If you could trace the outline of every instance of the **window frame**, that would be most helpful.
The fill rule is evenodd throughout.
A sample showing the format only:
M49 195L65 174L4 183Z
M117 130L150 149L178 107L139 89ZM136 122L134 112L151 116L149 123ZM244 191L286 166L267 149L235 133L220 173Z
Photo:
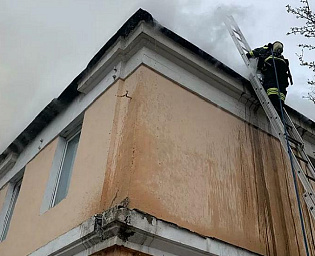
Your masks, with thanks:
M20 192L22 184L24 172L24 167L16 176L12 178L10 182L8 183L8 187L5 198L0 215L0 242L4 241L6 238L8 234L10 226L16 205Z
M55 203L58 192L60 181L62 175L63 169L65 162L67 152L69 143L78 135L81 133L81 130L79 130L74 133L73 133L67 138L64 139L64 146L63 153L60 165L58 172L57 178L55 184L50 208L51 208L58 204L58 203L64 199L62 199L57 203ZM71 180L72 173L74 164L74 162L73 163L71 166L70 174L70 178L69 179ZM74 160L75 161L77 150L76 148L76 153L75 151L73 162ZM67 188L66 194L64 198L67 196L69 187L68 185ZM80 135L79 137L79 139L78 144L80 140Z
M81 133L82 127L82 123L74 127L76 128L66 129L62 132L58 138L57 146L55 150L54 158L52 164L52 165L43 200L40 210L40 214L43 214L51 208L55 207L59 202L55 204L56 197L59 183L60 183L60 179L65 158L67 150L68 143L76 136ZM70 181L73 174L73 164L71 170ZM67 196L69 187L68 186L66 195L60 202ZM74 163L77 154L77 150L74 156ZM78 146L79 146L81 135L79 139Z

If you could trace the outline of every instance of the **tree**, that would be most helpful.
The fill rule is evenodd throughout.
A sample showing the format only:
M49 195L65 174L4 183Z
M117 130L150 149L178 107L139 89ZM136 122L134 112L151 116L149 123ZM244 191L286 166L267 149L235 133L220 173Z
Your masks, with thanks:
M303 26L290 28L290 30L287 34L301 35L307 38L315 38L315 15L312 11L309 4L308 0L300 0L303 6L295 8L294 9L291 5L287 5L287 12L295 15L297 19L302 19L305 23ZM304 50L310 51L315 50L315 46L310 44L301 44L297 45L301 48L301 52L298 56L300 63L300 65L305 66L315 72L315 60L307 61L304 56ZM308 80L308 84L313 86L311 90L305 98L309 99L315 103L315 80Z

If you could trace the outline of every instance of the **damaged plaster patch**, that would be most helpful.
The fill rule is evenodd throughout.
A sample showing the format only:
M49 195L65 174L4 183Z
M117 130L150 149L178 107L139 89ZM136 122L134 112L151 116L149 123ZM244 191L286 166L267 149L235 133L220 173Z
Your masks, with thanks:
M118 232L118 236L123 242L127 242L131 237L135 235L136 232L134 231L129 230L127 226L122 226L120 229L119 234Z
M153 223L154 217L152 215L146 214L145 213L144 218L146 218L149 224L153 225Z

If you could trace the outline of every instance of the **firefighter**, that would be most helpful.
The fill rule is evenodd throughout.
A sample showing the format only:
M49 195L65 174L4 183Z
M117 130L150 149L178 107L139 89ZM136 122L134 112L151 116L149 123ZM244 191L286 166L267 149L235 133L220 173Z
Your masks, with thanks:
M288 59L285 59L282 54L283 50L283 43L277 41L272 44L270 43L261 48L257 48L252 51L247 53L246 55L248 59L253 58L258 58L257 70L261 72L263 76L263 86L266 91L268 96L275 108L279 114L281 113L280 106L280 99L283 107L287 91L286 90L289 84L288 79L291 85L293 84L292 78L289 67L289 63ZM276 78L275 71L277 72L277 79ZM279 85L280 92L277 90ZM277 84L277 80L278 78L278 87Z

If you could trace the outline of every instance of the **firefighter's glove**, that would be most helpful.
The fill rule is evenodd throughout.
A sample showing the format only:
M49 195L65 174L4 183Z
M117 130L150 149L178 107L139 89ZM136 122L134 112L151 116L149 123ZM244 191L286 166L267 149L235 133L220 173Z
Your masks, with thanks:
M248 53L250 52L246 53L246 57L249 59L252 57L250 53Z

